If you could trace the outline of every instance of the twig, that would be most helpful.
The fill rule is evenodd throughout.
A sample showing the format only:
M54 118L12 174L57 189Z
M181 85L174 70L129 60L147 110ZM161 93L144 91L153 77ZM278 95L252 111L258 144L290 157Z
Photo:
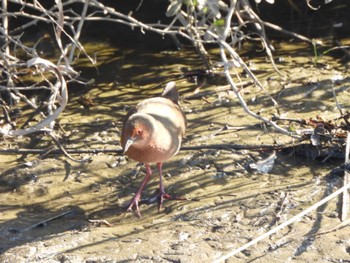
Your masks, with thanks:
M59 148L60 150L63 154L65 156L69 159L75 162L82 163L90 160L90 158L84 158L80 160L73 157L68 153L56 137L53 133L52 131L51 131L47 133L53 140Z
M79 23L78 24L77 29L74 36L74 41L70 51L69 60L70 63L74 62L73 61L75 51L77 47L77 42L78 44L79 40L84 22L85 20L89 4L89 0L85 0L87 1L84 4L83 9L81 14Z
M52 221L63 217L72 213L73 213L74 210L72 209L70 210L57 215L45 220L39 222L33 225L28 227L21 230L13 230L13 232L18 233L22 233L29 230L37 227L41 227L46 225L48 223Z
M257 83L260 83L234 50L233 48L224 41L218 39L219 43L221 44L220 51L221 56L224 63L225 64L224 69L224 73L235 94L244 110L247 113L255 118L260 120L271 125L278 131L292 137L298 138L301 136L299 136L294 133L290 132L283 128L279 126L274 122L250 110L244 99L239 92L236 85L233 80L229 71L228 61L226 56L225 49L229 51L237 60L237 61L241 61L241 63L245 65L245 69L253 75ZM272 99L274 102L276 101ZM212 35L215 36L215 34Z
M338 109L341 116L345 115L344 114L342 109L338 101L334 87L334 82L332 82L332 91L333 95L337 108Z
M0 153L3 154L44 154L48 151L52 154L58 154L62 152L60 149L14 149L10 148L12 149L0 149ZM119 154L123 153L123 149L82 149L84 150L78 149L65 149L66 152L72 154L88 154L109 153L114 153Z
M333 232L346 226L349 224L350 224L350 219L345 220L344 222L342 222L336 226L330 229L323 231L319 233L316 233L315 236L319 236Z
M68 94L65 80L60 71L52 62L36 57L37 58L30 59L27 63L29 67L35 65L39 65L43 66L48 70L53 70L55 73L57 78L60 85L60 89L61 93L60 92L61 102L60 107L56 109L53 113L43 120L32 126L26 129L12 130L6 133L2 133L6 136L17 136L26 135L34 132L41 131L47 131L47 127L56 119L57 119L60 114L65 108L68 101Z
M10 54L9 43L8 26L8 15L7 4L8 4L7 0L2 0L2 6L3 16L2 21L3 25L2 25L4 30L5 42L5 53L8 57Z
M270 23L271 22L262 21L262 24L275 30L281 32L285 34L290 35L301 40L312 44L313 42L312 40L306 37L301 35L284 29L277 25Z
M256 33L259 37L260 38L262 43L265 48L267 54L273 67L277 73L281 76L283 75L278 69L274 61L273 56L271 50L273 48L271 44L268 44L267 39L267 38L264 27L262 21L256 13L254 12L249 3L249 1L243 0L241 0L244 9L247 13L250 18L251 22L252 20L256 26L257 30L261 32L262 33Z
M350 58L350 52L346 49L349 49L350 47L348 46L343 46L340 41L336 39L335 41L334 39L336 46L337 44L337 46L330 49L325 52L326 53L335 49L340 49L342 50L344 54L346 59L349 60Z
M301 124L306 124L306 123L305 119L299 118L300 119L294 118L289 118L283 117L276 115L275 115L270 119L273 121L282 121L295 122Z
M350 206L350 198L348 190L344 190L342 197L342 201L341 220L342 222L346 221L347 217L348 218ZM348 131L347 136L346 146L345 161L345 165L347 165L350 163L349 159L350 149L350 134ZM343 184L344 186L350 183L350 174L348 170L346 168L344 172Z
M265 150L278 150L290 148L305 145L309 145L309 143L305 143L299 142L301 143L290 142L290 143L275 145L252 145L234 144L228 143L230 144L212 144L208 145L186 146L182 146L179 151L184 151L199 150L210 149L233 150L254 150L258 151ZM88 154L107 153L122 154L124 150L120 148L118 149L65 149L66 152L72 154ZM47 152L47 149L16 149L10 148L12 149L0 149L0 154L43 154ZM59 149L50 149L50 154L58 154L62 151Z
M252 246L256 244L267 237L268 237L277 232L283 228L294 223L298 221L307 214L321 206L345 191L347 191L350 187L350 183L349 183L336 191L315 204L311 206L295 216L278 226L272 229L264 234L259 236L251 241L240 247L221 257L214 260L213 263L217 263L222 262L227 259Z
M221 47L220 52L222 60L223 60L225 69L229 68L228 67L228 61L225 53L223 54L221 50L223 48L225 48L235 60L253 80L256 85L260 87L270 99L274 104L277 108L278 104L277 101L268 93L264 87L246 64L241 58L238 54L231 46L231 45L226 42L225 43L225 38L223 38L218 35L210 30L207 30L207 34L211 35L217 42ZM226 77L228 76L225 73ZM231 84L231 81L227 81L230 82Z
M87 220L91 223L98 224L103 224L109 227L110 227L114 226L111 224L106 220L97 220L89 219Z
M151 31L157 33L161 35L170 34L178 34L187 39L193 42L193 38L192 38L187 34L182 31L183 27L180 28L175 30L162 29L155 27L153 27L147 24L141 22L134 18L130 15L126 15L121 13L117 11L113 8L106 6L98 1L96 0L90 0L90 6L93 7L103 10L104 16L103 20L107 19L107 20L127 25L133 27L139 27L143 30L146 30ZM108 19L107 14L115 16L119 18L121 19ZM77 0L77 2L80 2L85 3L85 0Z
M93 64L95 64L93 59L88 55L83 46L72 37L63 27L64 25L63 6L61 1L59 0L57 3L58 11L58 15L59 19L57 21L52 17L54 16L47 11L39 2L36 2L36 4L40 9L40 10L48 16L51 22L55 25L56 25L55 30L55 34L56 38L55 39L60 49L61 53L61 58L62 56L66 63L67 68L71 66L68 59L66 56L66 52L63 47L61 36L62 31L70 40L73 43L81 50L90 61Z

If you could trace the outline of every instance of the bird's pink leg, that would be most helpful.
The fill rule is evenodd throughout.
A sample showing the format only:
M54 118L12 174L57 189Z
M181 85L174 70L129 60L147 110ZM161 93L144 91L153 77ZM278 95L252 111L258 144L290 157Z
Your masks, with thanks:
M128 205L127 211L132 211L133 209L134 206L137 214L140 218L141 216L139 208L138 203L140 200L142 192L150 179L152 174L152 171L149 164L147 163L145 164L146 170L146 174L144 179L139 189L133 198Z
M163 182L162 169L162 163L157 163L157 167L159 172L160 182L159 181L160 188L160 192L164 194L165 193L164 188Z
M157 163L157 165L159 173L160 182L159 184L160 192L158 196L159 200L159 204L158 209L160 210L162 207L163 201L164 199L173 200L189 200L186 198L174 196L172 196L166 193L164 189L163 181L162 170L162 163L160 162L161 163Z

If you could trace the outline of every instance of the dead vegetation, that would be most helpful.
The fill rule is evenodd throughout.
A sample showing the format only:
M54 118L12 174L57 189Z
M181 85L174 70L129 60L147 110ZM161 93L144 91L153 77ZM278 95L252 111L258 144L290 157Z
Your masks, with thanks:
M67 149L60 141L63 132L60 128L59 121L60 114L64 111L68 101L67 83L91 84L90 80L81 79L75 68L76 61L84 55L92 65L98 63L93 55L89 54L80 41L85 23L90 22L107 21L124 25L129 29L138 29L145 33L149 31L165 36L171 36L180 49L183 38L191 42L202 62L204 68L180 74L183 79L201 75L205 78L217 77L226 84L220 88L233 93L246 114L256 118L264 131L274 131L288 136L289 142L253 145L228 143L224 144L201 144L182 147L184 151L211 149L235 150L284 151L297 152L312 160L318 159L324 162L333 158L348 158L349 154L346 150L346 141L349 129L349 111L341 106L335 86L347 78L336 76L331 79L332 98L339 114L334 118L329 118L321 113L309 118L288 118L284 107L278 99L281 93L288 88L286 84L278 93L272 94L256 75L249 64L239 55L239 47L242 41L256 41L264 51L280 81L288 82L288 77L275 64L274 49L265 32L266 26L309 43L317 49L322 43L285 30L278 26L261 20L248 0L212 1L184 2L180 0L170 1L166 14L170 23L145 23L134 18L132 13L124 14L113 8L95 0L85 1L74 0L66 1L56 1L56 5L49 7L43 6L41 1L24 1L8 0L2 2L2 25L0 29L3 39L0 54L0 65L2 76L0 83L2 116L0 118L0 133L4 139L19 136L34 136L39 133L50 137L56 147L48 149L15 149L11 147L0 149L1 154L56 154L61 153L73 161L86 162L89 158L77 159L70 154L121 153L118 149ZM231 257L297 221L302 217L334 198L343 193L341 218L343 222L340 226L348 224L349 198L347 192L350 186L347 174L343 186L320 201L240 247L215 260L219 262ZM37 46L48 39L43 38L37 39L30 45L22 41L22 33L27 29L35 26L39 23L51 24L54 47L59 52L57 56L48 58L37 50ZM262 105L260 110L251 109L244 90L248 84L257 87L255 96L264 97L268 106L274 110L265 113ZM273 166L276 157L273 153L266 159L255 162L249 167L263 173L268 173ZM185 99L197 99L208 100L211 94L204 93L199 83L197 89ZM250 129L248 126L234 127L227 124L214 131L210 136L214 137L230 129ZM27 18L27 22L15 28L10 25L11 17L20 17ZM219 60L208 51L207 45L215 45L219 51ZM348 159L340 169L346 172L348 168ZM339 45L338 48L347 52L347 46ZM110 224L103 221L90 221L94 223ZM248 34L246 30L247 24L252 25ZM315 66L319 61L319 56L315 56ZM78 5L79 13L71 6ZM39 225L48 223L40 220ZM52 216L49 221L57 218ZM35 224L30 229L39 226ZM58 216L67 215L63 213Z

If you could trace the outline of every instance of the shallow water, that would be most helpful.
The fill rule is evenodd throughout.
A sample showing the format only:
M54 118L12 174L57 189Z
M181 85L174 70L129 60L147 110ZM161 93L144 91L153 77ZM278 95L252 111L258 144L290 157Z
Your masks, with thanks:
M164 165L166 190L170 193L184 196L193 201L165 201L164 208L158 213L156 204L145 203L140 206L142 218L138 218L123 207L136 191L143 178L143 167L139 173L135 162L122 155L108 153L72 155L76 158L91 157L91 162L77 164L60 155L47 155L44 159L37 155L1 155L0 179L1 185L0 229L3 234L0 244L2 262L119 262L124 261L147 262L198 262L199 258L208 262L242 245L288 219L319 200L341 184L341 177L329 174L330 170L338 166L342 161L334 160L328 162L312 161L292 153L277 152L276 163L269 174L260 174L248 168L248 164L265 158L272 152L264 151L202 149L182 151ZM102 43L94 43L86 48L90 54L97 53L98 68L90 67L83 58L76 65L86 79L94 78L95 82L89 87L70 86L70 102L59 121L68 136L61 141L69 149L120 149L119 140L122 119L129 107L143 99L158 94L168 81L176 80L182 100L181 104L190 124L182 146L196 146L214 144L270 144L287 142L291 138L271 131L267 132L259 122L246 114L230 91L222 89L222 78L217 76L213 79L199 79L197 84L181 76L181 68L198 69L200 61L192 50L151 53L140 50L114 48ZM280 113L289 118L308 118L320 115L325 119L333 119L339 115L332 92L332 79L338 78L334 85L339 104L346 110L350 107L347 67L339 59L328 56L322 57L314 64L313 48L300 44L279 43L275 57L277 66L284 76L277 74L262 54L253 58L245 57L267 90L280 104ZM315 237L315 234L339 225L337 201L333 200L302 220L232 258L228 262L277 262L291 260L298 262L314 262L322 256L331 262L348 259L350 243L347 228ZM277 111L266 95L257 87L248 84L242 92L251 109L266 116L270 116ZM35 139L22 138L18 140L9 138L1 142L3 148L43 148L49 145L50 139L39 134ZM143 195L144 201L153 195L159 184L155 171L154 176ZM81 95L92 100L94 105L88 109L80 105L78 100ZM204 96L192 97L200 84ZM225 125L244 128L219 131ZM88 220L106 220L113 226L108 226L102 222L92 222ZM51 221L34 225L58 215L62 215Z

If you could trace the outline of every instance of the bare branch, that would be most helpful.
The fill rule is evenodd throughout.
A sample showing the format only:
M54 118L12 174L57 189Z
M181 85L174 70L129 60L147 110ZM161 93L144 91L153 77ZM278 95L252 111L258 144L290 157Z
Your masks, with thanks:
M57 119L60 114L66 106L68 99L68 94L65 80L58 67L51 62L38 57L31 59L27 62L28 67L35 66L43 66L44 69L48 71L53 71L57 78L60 87L54 87L60 90L60 94L61 98L60 103L61 105L46 118L34 125L30 127L25 129L5 131L0 131L3 135L8 136L17 136L26 135L34 132L43 131L47 131L47 127L51 125L54 120ZM57 89L55 92L59 92Z
M279 231L285 227L290 225L298 221L303 217L329 201L350 188L350 183L348 183L341 188L326 197L315 204L309 207L290 219L281 224L267 232L262 235L259 236L251 241L240 247L221 257L214 260L213 263L216 263L223 262L227 259L252 246L264 239Z

